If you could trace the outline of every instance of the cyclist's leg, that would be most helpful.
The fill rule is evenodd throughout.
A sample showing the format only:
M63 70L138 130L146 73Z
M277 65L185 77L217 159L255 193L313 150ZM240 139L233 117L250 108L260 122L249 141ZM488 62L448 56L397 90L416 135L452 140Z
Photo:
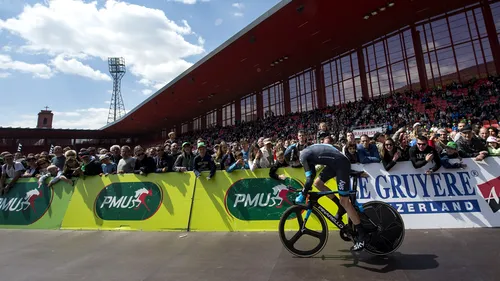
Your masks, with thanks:
M355 251L363 250L366 238L366 234L361 223L359 215L350 201L349 195L350 187L350 162L348 161L345 163L338 163L336 172L337 176L336 179L339 192L341 205L343 206L354 225L358 234L358 236L355 243L351 249Z
M325 166L318 177L314 182L314 187L315 185L317 189L321 191L330 191L330 187L329 189L325 184L327 181L335 177L336 176L335 172L334 168L333 170L330 166ZM335 194L327 195L332 201L335 196Z

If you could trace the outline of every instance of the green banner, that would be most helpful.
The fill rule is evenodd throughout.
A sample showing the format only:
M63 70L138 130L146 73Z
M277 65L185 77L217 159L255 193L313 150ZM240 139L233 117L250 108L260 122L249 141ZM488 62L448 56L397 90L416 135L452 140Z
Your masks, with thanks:
M13 228L20 229L24 228L31 229L59 229L73 192L73 186L63 182L59 182L50 188L44 183L39 189L37 179L20 179L8 193L0 197L0 228ZM51 179L47 179L47 183Z
M158 210L162 202L162 191L155 183L149 182L117 182L106 186L98 195L94 207L97 217L103 220L128 220L132 221L139 220L145 220L153 216Z

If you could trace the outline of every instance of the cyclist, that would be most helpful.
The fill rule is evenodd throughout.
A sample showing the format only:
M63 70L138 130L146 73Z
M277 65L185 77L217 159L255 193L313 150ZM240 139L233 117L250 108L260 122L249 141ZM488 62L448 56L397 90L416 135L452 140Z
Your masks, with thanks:
M356 251L360 251L364 249L367 234L363 228L358 214L350 202L349 194L350 188L350 180L351 164L348 158L341 152L330 144L314 144L299 152L297 148L293 145L289 146L285 152L285 158L287 162L296 160L298 158L304 169L306 177L306 181L303 189L294 202L300 204L305 202L305 197L312 187L314 180L314 185L321 191L329 191L329 188L324 184L329 180L335 177L337 182L338 190L340 197L340 203L347 213L356 228L358 235L351 250ZM324 165L324 168L316 180L316 170L315 165Z

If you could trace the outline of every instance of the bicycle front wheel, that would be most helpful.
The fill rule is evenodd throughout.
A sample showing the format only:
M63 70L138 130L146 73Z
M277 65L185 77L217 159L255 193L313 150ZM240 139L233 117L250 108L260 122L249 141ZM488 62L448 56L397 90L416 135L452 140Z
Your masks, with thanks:
M387 255L397 250L401 245L405 236L405 227L404 222L401 216L393 206L381 201L371 201L363 204L365 218L361 217L364 228L368 230L371 236L369 243L365 246L365 250L369 253L375 255Z
M321 252L327 243L328 237L328 226L322 214L314 207L311 209L311 213L304 226L305 217L307 213L308 207L304 205L295 205L290 207L282 214L279 225L279 233L280 239L284 247L293 255L304 258L313 256ZM286 226L289 222L292 226ZM306 238L312 237L311 241ZM287 231L290 229L295 229L291 231Z

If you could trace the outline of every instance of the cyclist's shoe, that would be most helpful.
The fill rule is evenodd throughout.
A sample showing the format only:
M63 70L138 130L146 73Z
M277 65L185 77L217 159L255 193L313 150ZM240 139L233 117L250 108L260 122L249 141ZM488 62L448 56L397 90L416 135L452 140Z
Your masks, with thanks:
M357 237L354 238L354 244L351 248L352 251L362 251L364 248L367 241L367 236L365 233L365 231L361 223L357 225L355 225L355 227L357 231Z
M360 239L358 238L354 240L355 242L353 246L351 248L352 251L362 251L364 249L365 245L365 241L364 239Z
M303 193L301 193L296 197L295 202L297 204L301 204L305 203L305 200L306 198Z

